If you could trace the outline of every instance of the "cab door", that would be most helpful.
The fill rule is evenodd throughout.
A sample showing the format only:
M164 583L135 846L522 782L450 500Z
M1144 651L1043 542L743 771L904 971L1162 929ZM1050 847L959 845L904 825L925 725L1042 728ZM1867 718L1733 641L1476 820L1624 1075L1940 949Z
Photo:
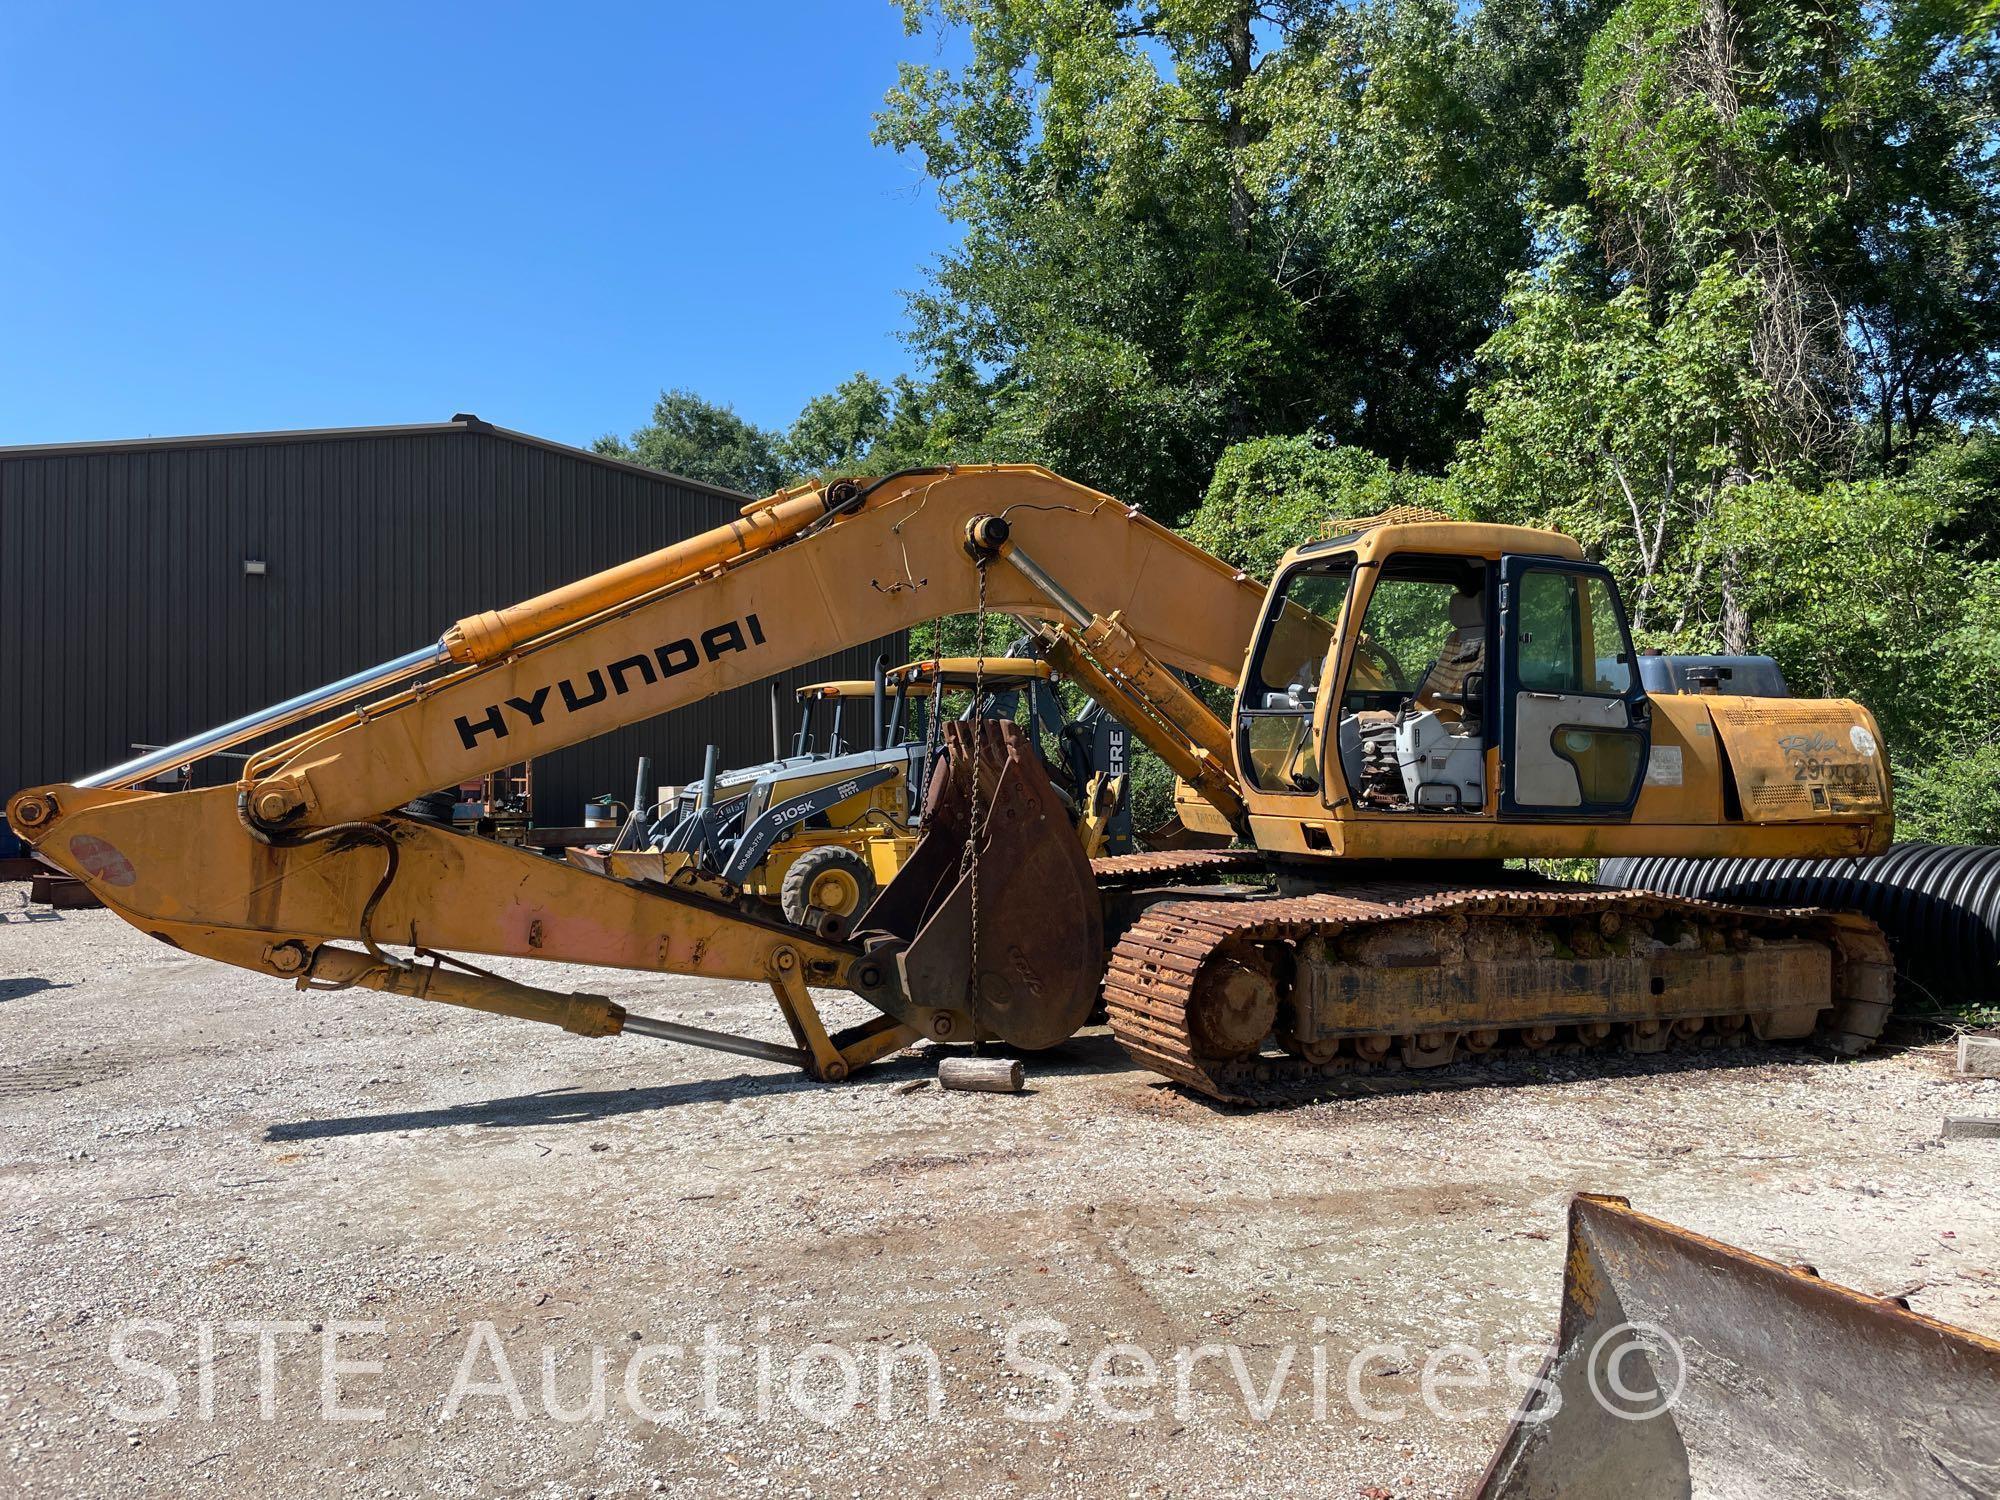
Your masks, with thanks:
M1643 784L1650 751L1650 709L1615 586L1606 570L1589 564L1512 554L1501 561L1500 722L1503 816L1628 818Z

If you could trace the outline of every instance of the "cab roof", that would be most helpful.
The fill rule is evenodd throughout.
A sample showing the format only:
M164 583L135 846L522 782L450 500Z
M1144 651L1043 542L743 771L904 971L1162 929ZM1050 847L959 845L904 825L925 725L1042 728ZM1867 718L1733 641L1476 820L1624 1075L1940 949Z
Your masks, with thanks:
M1295 548L1285 556L1284 567L1301 560L1352 551L1360 563L1377 562L1398 551L1496 559L1508 554L1549 557L1572 561L1585 561L1583 550L1571 536L1552 530L1495 523L1458 521L1432 511L1403 519L1408 513L1389 512L1386 517L1334 523L1340 529L1320 540Z

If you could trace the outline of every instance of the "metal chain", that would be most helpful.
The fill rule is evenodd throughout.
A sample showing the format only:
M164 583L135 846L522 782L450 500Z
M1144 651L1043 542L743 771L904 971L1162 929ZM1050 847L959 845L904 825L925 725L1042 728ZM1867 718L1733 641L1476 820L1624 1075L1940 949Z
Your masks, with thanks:
M916 812L921 816L929 799L930 782L937 769L941 736L942 689L939 681L944 643L945 621L940 615L934 623L932 670L920 783L916 790Z
M983 711L983 687L985 656L984 636L987 617L988 560L982 556L976 562L978 584L974 676L972 697L970 818L966 845L961 858L961 877L969 877L970 915L970 947L968 997L976 1005L980 930L980 861L978 851L981 816L981 768L986 716Z
M941 740L941 712L943 700L940 678L945 640L945 619L939 615L934 625L932 672L926 739L926 777L933 766Z

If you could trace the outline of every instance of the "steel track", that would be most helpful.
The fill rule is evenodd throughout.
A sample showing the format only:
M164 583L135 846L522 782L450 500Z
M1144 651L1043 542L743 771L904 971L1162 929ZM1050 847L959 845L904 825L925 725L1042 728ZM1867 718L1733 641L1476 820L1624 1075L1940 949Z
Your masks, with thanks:
M1396 1053L1417 1028L1386 1016L1373 1045L1349 1045L1326 1063L1265 1052L1225 1059L1198 1056L1191 1019L1202 979L1218 961L1291 948L1311 938L1332 940L1368 925L1476 919L1516 924L1614 917L1625 923L1669 918L1741 937L1808 939L1832 949L1835 995L1815 1035L1841 1053L1859 1052L1876 1038L1887 1016L1894 981L1889 948L1879 928L1863 917L1805 909L1755 909L1645 892L1553 886L1526 875L1521 887L1468 887L1433 881L1372 881L1312 895L1217 900L1195 896L1158 900L1146 908L1112 947L1104 981L1104 1002L1114 1034L1134 1060L1150 1070L1219 1101L1248 1104L1292 1102L1326 1079L1399 1068ZM1269 868L1256 851L1187 851L1095 861L1101 888L1171 884ZM1566 1016L1557 1041L1467 1014L1449 1044L1479 1027L1500 1030L1504 1045L1480 1052L1481 1057L1631 1044L1627 1016ZM1672 1027L1642 1051L1667 1045L1718 1046L1742 1041L1755 1015L1718 1016L1681 1038Z

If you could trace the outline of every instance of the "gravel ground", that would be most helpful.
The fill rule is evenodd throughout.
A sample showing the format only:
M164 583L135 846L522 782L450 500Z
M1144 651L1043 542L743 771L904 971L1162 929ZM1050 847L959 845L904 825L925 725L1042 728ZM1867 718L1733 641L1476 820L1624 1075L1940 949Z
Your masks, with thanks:
M1027 1096L941 1095L931 1058L905 1055L840 1088L809 1085L780 1068L631 1038L596 1041L363 992L309 994L175 954L99 911L0 925L0 1420L10 1493L716 1494L1446 1495L1473 1479L1505 1428L1509 1407L1555 1327L1568 1196L1580 1190L1625 1194L1641 1209L1989 1334L2000 1333L2000 1143L1938 1139L1946 1109L2000 1114L2000 1084L1954 1081L1941 1043L1836 1064L1769 1050L1703 1055L1700 1067L1617 1060L1494 1065L1424 1089L1256 1115L1215 1108L1151 1081L1099 1033L1031 1063ZM537 983L611 991L633 1010L776 1037L783 1026L758 988L539 968ZM26 886L0 884L0 913L18 919ZM1477 1381L1483 1361L1491 1383L1424 1387L1425 1371ZM606 1370L602 1413L589 1402L597 1362Z

